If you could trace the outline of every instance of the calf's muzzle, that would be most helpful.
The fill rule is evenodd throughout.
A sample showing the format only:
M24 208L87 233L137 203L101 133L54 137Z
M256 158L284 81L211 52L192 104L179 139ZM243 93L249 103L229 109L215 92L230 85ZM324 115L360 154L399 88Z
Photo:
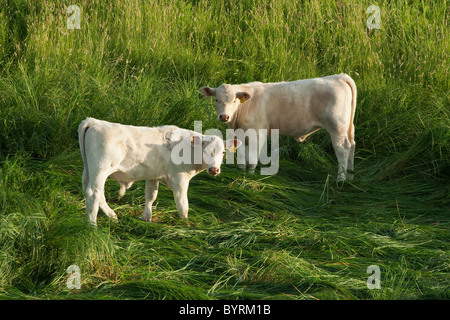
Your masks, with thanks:
M212 167L208 168L208 173L214 176L219 174L220 173L220 169L216 167Z

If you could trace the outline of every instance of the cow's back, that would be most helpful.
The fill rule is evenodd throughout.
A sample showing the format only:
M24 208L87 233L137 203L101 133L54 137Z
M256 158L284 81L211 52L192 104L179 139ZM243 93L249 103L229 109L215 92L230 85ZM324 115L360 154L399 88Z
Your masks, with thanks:
M338 74L319 78L305 79L287 82L269 83L252 83L239 85L251 91L252 97L239 112L235 127L260 129L279 129L281 134L296 136L302 136L323 125L324 118L337 102L340 97L342 91L348 89L350 97L351 95L349 88L342 79L343 74Z

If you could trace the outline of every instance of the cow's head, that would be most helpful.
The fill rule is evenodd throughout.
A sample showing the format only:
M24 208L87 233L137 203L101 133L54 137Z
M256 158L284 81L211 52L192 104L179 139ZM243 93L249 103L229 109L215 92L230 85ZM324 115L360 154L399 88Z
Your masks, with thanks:
M223 84L216 88L204 87L200 88L200 92L206 97L210 97L215 96L215 101L216 109L218 116L218 120L226 123L232 121L233 117L235 114L240 104L242 104L249 100L251 96L248 92L238 91L231 85L227 84Z
M226 150L234 150L239 147L243 143L239 140L235 139L223 140L217 136L193 135L191 138L191 142L194 147L202 145L202 162L207 165L207 172L212 175L215 176L219 174L224 155Z

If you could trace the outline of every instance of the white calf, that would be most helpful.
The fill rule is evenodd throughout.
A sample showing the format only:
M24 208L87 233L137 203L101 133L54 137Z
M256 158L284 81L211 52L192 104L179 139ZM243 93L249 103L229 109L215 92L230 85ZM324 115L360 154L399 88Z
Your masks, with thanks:
M140 127L118 124L92 118L88 118L80 123L78 130L80 148L84 165L82 183L86 198L87 214L91 223L95 225L99 206L109 218L117 219L116 215L106 202L104 194L104 187L106 179L110 177L120 183L120 197L136 180L146 180L145 192L146 196L145 206L142 219L146 221L151 221L152 211L152 205L157 196L159 181L172 189L177 209L181 218L188 218L188 201L187 192L190 180L197 174L206 169L211 176L219 174L225 148L237 147L242 143L236 139L224 141L216 136L204 136L192 131L181 129L175 126L147 127ZM173 148L181 143L188 143L188 148L197 149L201 148L202 156L200 161L186 161L176 165L173 160L179 155L173 153Z

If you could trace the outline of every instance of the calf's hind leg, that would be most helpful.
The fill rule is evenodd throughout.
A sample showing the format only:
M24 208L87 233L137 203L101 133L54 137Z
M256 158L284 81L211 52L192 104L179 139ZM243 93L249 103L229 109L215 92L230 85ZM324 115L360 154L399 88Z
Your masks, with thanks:
M96 226L97 216L100 204L102 205L102 211L104 207L105 209L105 205L112 211L106 204L104 196L104 185L106 181L107 176L103 174L99 174L91 178L85 190L86 203L87 215L91 224Z
M102 191L100 200L99 205L102 211L110 218L116 221L117 221L117 216L114 211L110 208L106 202L106 201L104 193Z

